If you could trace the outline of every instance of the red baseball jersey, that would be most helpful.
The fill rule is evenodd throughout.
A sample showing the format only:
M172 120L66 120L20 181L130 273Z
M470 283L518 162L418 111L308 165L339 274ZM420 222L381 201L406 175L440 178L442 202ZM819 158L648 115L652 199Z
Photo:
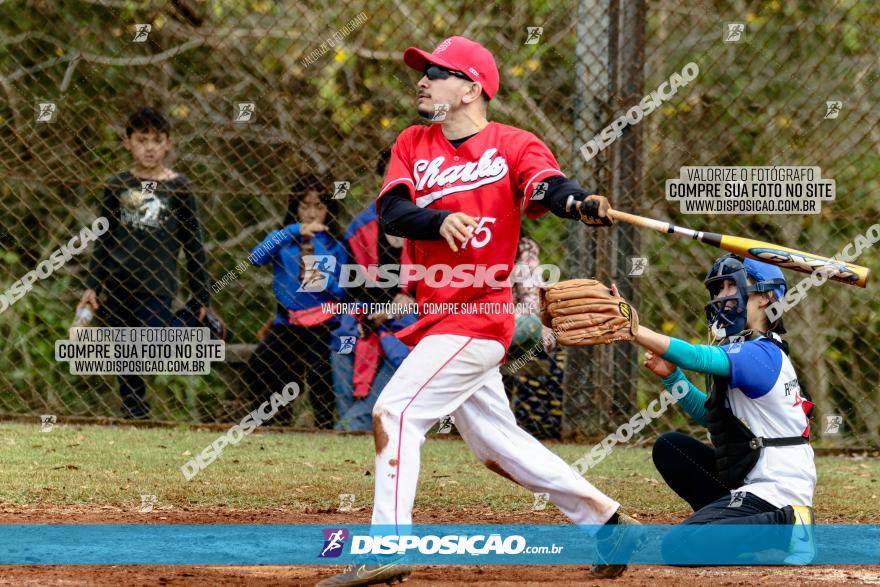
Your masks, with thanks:
M478 222L468 240L454 253L445 240L406 240L413 264L426 266L428 275L417 282L415 294L420 314L418 322L396 335L411 347L428 334L454 334L497 340L508 348L514 332L510 275L513 271L520 231L521 210L533 218L542 215L547 209L530 201L536 185L546 178L563 175L556 160L545 144L530 132L491 121L484 129L455 148L443 134L441 124L411 126L401 133L392 149L387 176L379 195L379 200L392 187L403 184L418 207L466 213ZM451 275L444 265L453 268L451 283L441 285ZM486 279L479 278L483 271Z

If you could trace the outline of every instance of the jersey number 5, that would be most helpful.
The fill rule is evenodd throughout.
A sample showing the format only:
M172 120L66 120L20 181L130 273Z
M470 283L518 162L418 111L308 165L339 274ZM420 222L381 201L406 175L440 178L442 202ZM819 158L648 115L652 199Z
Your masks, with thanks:
M463 243L462 250L464 250L469 242L472 243L473 249L481 248L487 245L491 239L492 235L491 231L488 225L495 222L497 218L491 217L482 217L477 218L478 224L473 230L470 238Z

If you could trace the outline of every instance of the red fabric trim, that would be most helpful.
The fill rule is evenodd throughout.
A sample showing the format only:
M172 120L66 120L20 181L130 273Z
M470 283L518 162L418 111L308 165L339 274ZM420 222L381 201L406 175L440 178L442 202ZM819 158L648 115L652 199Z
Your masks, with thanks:
M353 383L353 397L356 399L364 399L368 396L378 368L381 351L380 340L379 336L375 333L371 333L370 335L357 341L355 348Z
M303 310L288 310L288 320L289 324L299 326L310 327L322 324L332 318L335 314L331 312L324 312L323 306L316 306L316 307Z

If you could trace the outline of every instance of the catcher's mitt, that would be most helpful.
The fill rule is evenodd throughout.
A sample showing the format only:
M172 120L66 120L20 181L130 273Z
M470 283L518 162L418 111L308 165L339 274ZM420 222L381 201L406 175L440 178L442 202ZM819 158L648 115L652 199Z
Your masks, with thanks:
M542 323L554 330L559 344L569 346L588 346L604 344L617 341L628 341L634 339L638 329L638 317L635 309L621 297L613 295L610 288L595 279L576 279L560 282L540 290Z

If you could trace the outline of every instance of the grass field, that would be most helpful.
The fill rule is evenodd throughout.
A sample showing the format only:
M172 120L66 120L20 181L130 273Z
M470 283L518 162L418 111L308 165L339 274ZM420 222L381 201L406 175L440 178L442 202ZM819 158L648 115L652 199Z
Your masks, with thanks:
M108 506L136 512L142 494L157 495L156 509L172 507L257 509L274 508L307 513L336 511L341 493L355 494L355 510L370 510L372 503L373 442L371 436L299 433L257 433L226 449L220 458L188 483L179 467L222 433L181 428L144 428L56 425L51 432L40 432L39 424L1 423L0 428L0 501L9 510L21 506ZM428 510L460 511L529 512L534 498L529 492L484 468L470 453L463 441L439 434L425 443L416 512ZM880 460L839 457L817 457L819 481L815 502L817 518L842 522L880 522ZM619 448L587 475L590 481L623 504L627 511L658 515L687 514L687 505L666 487L652 465L649 448ZM590 449L587 445L554 444L550 448L570 463Z
M50 432L41 433L39 424L0 422L0 523L253 524L362 524L370 522L373 488L373 440L371 436L310 433L259 432L226 449L220 458L188 483L179 468L223 432L184 428L58 425ZM544 511L532 511L534 497L526 490L493 473L476 461L460 438L436 434L424 445L421 477L414 518L416 523L470 523L487 524L538 523L565 524L568 520L550 503ZM337 571L328 565L258 566L210 565L0 565L0 585L30 586L69 585L273 586L309 586ZM613 582L613 586L654 587L659 584L701 586L710 583L720 587L758 584L785 587L795 584L822 587L861 584L880 585L880 569L871 566L751 567L713 567L702 569L636 565ZM587 475L590 481L622 503L624 509L646 523L677 523L689 513L688 506L667 488L652 466L649 448L619 448ZM880 523L880 460L820 456L816 512L820 523ZM426 565L417 567L408 583L413 587L449 587L473 584L496 587L586 584L598 587L612 583L585 580L585 567L566 565L493 566L477 565ZM589 445L553 444L551 449L571 463L583 455ZM339 494L355 494L353 510L339 513ZM156 495L152 512L140 512L141 495Z

